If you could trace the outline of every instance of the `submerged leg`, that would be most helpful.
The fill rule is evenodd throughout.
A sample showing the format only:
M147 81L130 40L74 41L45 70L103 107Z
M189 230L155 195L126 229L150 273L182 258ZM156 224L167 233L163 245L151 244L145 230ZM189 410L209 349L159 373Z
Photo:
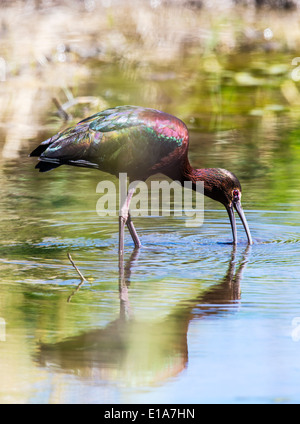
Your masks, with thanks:
M124 249L124 233L125 225L126 223L136 248L141 246L139 239L133 224L130 217L129 210L130 202L134 193L135 188L131 188L128 192L128 194L123 204L120 209L119 218L119 267L123 267Z
M124 249L124 237L125 219L121 216L119 216L119 268L122 269L123 267Z
M135 245L135 248L139 248L141 247L141 243L139 239L138 235L135 229L133 222L132 222L130 214L128 212L127 226L131 236Z

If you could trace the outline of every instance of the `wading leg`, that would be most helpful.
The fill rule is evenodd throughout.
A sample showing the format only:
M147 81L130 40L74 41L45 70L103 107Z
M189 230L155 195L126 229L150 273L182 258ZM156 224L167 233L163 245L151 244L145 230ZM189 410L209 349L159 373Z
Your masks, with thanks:
M133 188L128 191L128 194L122 206L121 207L119 214L119 268L123 267L124 251L124 233L125 225L128 221L128 217L129 218L129 222L128 227L131 235L136 246L136 244L138 239L137 235L131 220L129 217L129 210L130 202L134 193L135 189ZM135 235L137 238L135 239L134 240Z
M126 223L131 236L133 241L135 245L135 248L139 248L141 247L141 243L139 239L138 235L135 229L133 222L132 222L130 214L128 213L127 223Z

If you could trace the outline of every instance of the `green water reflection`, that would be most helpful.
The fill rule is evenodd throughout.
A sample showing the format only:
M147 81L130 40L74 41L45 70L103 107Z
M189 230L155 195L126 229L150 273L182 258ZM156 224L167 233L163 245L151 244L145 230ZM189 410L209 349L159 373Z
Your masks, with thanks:
M119 14L107 11L106 29L112 38L99 38L108 49L84 56L71 33L64 42L70 44L65 64L58 64L52 56L53 75L44 70L48 83L36 76L43 64L31 66L36 85L21 81L18 97L14 86L22 70L15 71L1 88L2 94L11 100L1 110L0 147L4 153L0 161L0 365L1 371L0 402L39 402L43 403L80 402L106 403L141 402L297 402L300 395L299 343L291 336L293 319L300 315L299 289L300 217L300 176L299 83L290 77L295 50L280 46L276 48L262 39L249 47L244 36L243 42L231 49L222 38L232 22L241 30L241 16L211 21L212 31L200 41L191 36L176 44L166 37L164 45L122 26ZM36 145L62 128L103 107L120 104L136 104L161 109L184 119L190 130L190 160L195 167L220 167L229 169L239 177L243 188L243 204L255 243L250 249L246 247L246 237L239 222L237 250L232 248L230 227L225 209L208 199L205 200L205 222L201 228L188 228L181 217L148 217L135 219L143 246L139 253L135 252L127 233L125 268L119 275L117 254L118 226L116 219L99 217L96 212L97 184L103 178L117 182L112 176L91 170L63 167L42 175L34 169L35 161L26 156ZM56 109L51 101L53 94L62 101L71 89L74 96L94 96L98 102L76 105L69 109L72 118L67 124L55 115ZM78 276L68 260L69 252L87 280L80 288ZM74 71L69 86L56 80L68 80L69 65L80 66L80 73ZM186 12L194 29L202 15ZM257 26L264 28L270 23L260 16ZM170 54L170 60L162 61L166 51ZM14 111L8 107L12 104L20 105ZM179 13L174 11L173 19L180 19ZM174 27L172 35L182 34ZM2 56L8 50L1 45Z
M187 333L190 320L196 318L216 314L235 309L240 298L240 278L246 262L245 256L249 248L246 249L245 255L235 274L235 249L234 247L227 272L223 279L211 288L192 299L178 302L163 319L154 319L155 324L135 319L134 311L130 303L130 280L131 266L137 259L138 252L134 252L120 275L119 285L120 297L120 314L118 318L109 323L102 329L88 331L80 335L55 344L41 345L37 360L43 366L49 364L71 374L77 369L80 376L90 377L96 374L99 379L122 382L128 385L145 385L162 382L166 379L178 375L187 365L188 359ZM143 307L148 307L144 302Z

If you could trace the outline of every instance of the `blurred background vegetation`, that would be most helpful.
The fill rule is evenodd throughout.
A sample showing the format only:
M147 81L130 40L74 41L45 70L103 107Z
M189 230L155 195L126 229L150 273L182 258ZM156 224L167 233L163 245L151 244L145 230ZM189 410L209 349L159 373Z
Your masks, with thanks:
M45 121L54 131L63 123L56 117L58 104L65 104L74 120L107 106L130 103L160 108L178 115L187 122L190 128L205 131L220 131L239 128L244 125L244 118L254 117L261 120L283 113L298 113L300 98L297 82L300 77L298 72L300 35L298 2L290 0L228 0L224 1L170 0L93 0L63 1L47 0L2 1L0 12L0 96L0 151L3 158L17 158L29 139L39 139L39 133L45 130Z

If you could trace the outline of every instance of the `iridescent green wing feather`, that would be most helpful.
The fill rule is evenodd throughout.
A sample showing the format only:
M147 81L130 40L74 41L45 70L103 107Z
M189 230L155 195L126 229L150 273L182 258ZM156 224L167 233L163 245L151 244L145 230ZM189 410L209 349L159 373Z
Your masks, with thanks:
M130 175L141 178L150 174L152 169L159 170L160 164L165 166L169 159L176 163L176 157L181 157L187 147L188 137L185 125L176 118L156 110L132 106L122 106L111 109L107 109L83 120L73 127L59 133L43 143L33 152L31 156L40 156L41 161L59 164L68 164L80 166L95 167L116 175L120 172L126 172Z
M103 137L103 133L130 127L136 124L136 119L131 109L121 108L110 109L96 114L80 122L75 126L67 129L59 133L41 144L44 148L40 155L42 160L59 160L63 162L81 160L100 159L95 156L97 148ZM34 155L38 149L31 154Z

